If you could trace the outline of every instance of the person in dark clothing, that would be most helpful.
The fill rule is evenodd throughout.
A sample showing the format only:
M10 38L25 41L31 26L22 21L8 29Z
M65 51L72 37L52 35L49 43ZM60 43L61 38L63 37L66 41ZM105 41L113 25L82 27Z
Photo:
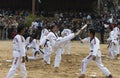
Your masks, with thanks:
M101 27L100 31L101 43L104 44L104 35L105 31L104 22L101 22Z

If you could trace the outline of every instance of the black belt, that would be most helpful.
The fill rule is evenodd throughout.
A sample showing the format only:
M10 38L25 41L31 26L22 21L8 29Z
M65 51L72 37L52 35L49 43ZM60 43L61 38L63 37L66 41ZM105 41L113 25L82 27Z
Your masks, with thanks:
M90 52L93 52L93 50L90 50ZM100 50L99 48L98 50Z
M36 48L32 48L35 50L36 50Z
M90 52L93 52L93 50L90 50Z
M45 47L46 46L48 41L50 40L46 39L44 46Z

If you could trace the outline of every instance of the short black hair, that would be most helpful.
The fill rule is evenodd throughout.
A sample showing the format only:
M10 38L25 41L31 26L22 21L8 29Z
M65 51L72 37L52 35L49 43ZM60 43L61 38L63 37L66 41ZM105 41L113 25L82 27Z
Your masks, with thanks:
M52 25L50 25L50 29L52 32L52 29L56 26L58 25L56 23L52 23Z
M32 36L33 39L37 39L37 35L38 37L37 33L34 33Z
M26 25L22 24L18 26L17 29L17 33L20 34L21 32L25 27L25 26Z
M89 31L93 36L94 38L95 36L95 29L91 28L90 27Z

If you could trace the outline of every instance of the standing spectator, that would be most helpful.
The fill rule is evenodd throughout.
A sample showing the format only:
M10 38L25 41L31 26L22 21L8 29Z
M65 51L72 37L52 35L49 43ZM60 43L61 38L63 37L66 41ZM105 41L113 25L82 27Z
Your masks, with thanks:
M35 19L32 23L31 28L32 28L32 32L36 31L34 30L37 29L38 25L38 24L36 20Z
M103 21L99 23L101 23L101 26L100 35L101 37L101 43L104 44L104 34L105 30L104 23Z

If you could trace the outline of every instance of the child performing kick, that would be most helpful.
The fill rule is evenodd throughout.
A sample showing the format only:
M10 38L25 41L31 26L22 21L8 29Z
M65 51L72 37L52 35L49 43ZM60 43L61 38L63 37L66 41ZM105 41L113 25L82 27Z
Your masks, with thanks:
M83 26L77 33L71 33L70 35L63 37L59 37L57 34L57 29L58 31L57 25L52 25L50 29L52 31L47 35L47 39L51 42L50 43L54 49L54 50L56 54L54 63L55 71L56 72L58 72L58 70L61 60L61 53L62 55L61 50L61 46L68 41L72 39L79 34L80 34L80 33L82 30L83 29L88 25Z

